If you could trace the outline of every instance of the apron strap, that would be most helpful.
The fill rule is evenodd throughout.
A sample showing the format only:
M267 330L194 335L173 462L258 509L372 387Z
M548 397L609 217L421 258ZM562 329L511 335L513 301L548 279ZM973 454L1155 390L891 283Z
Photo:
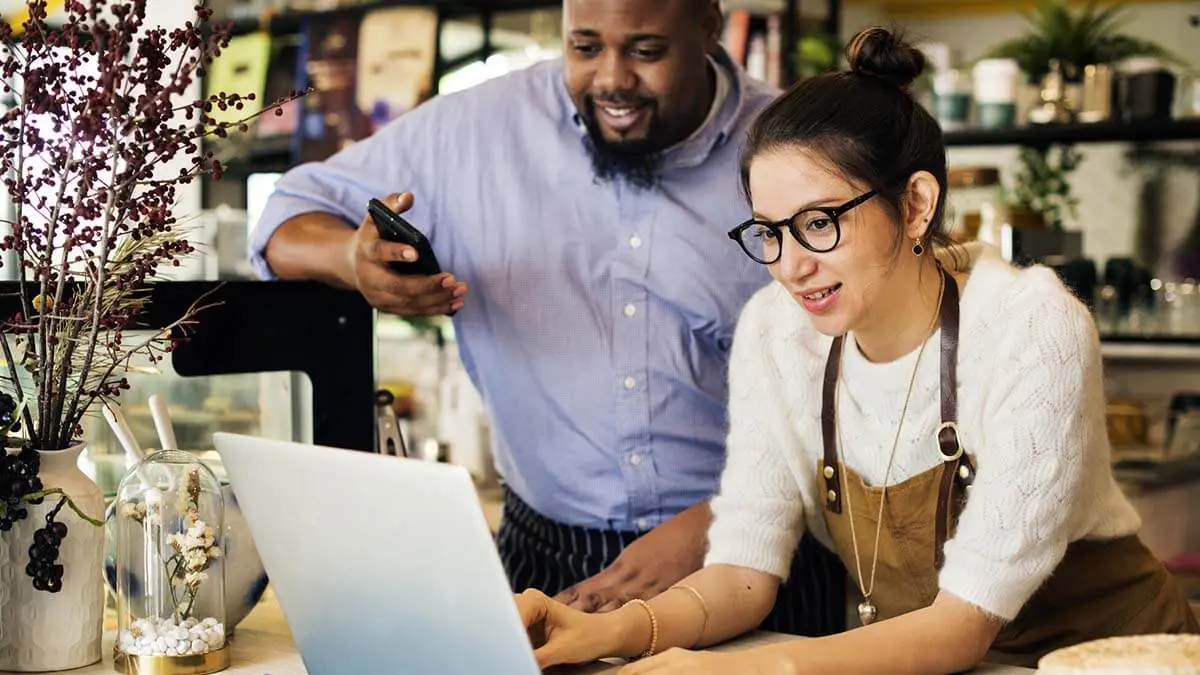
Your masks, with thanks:
M935 528L934 557L936 567L940 569L943 561L943 545L948 536L952 515L966 498L955 499L955 486L961 494L973 481L975 470L960 441L957 426L957 365L959 326L959 292L953 277L939 266L944 282L939 314L941 334L940 363L940 424L936 433L937 450L943 461L942 475L939 484ZM821 419L824 457L821 470L825 492L823 497L826 510L840 514L842 510L842 497L840 486L841 467L837 459L835 397L844 335L832 339L823 377Z
M843 336L836 336L832 342L824 373L822 399L821 422L824 452L822 471L825 488L824 499L826 508L835 513L841 514L842 506L839 477L841 468L837 458L836 439L836 415L834 401L836 394L836 384L838 379Z
M941 421L936 434L938 449L943 461L943 470L938 493L935 528L934 557L935 567L940 569L944 560L943 547L949 531L956 483L963 490L971 484L974 476L974 468L969 458L965 453L957 430L957 412L956 373L959 331L959 295L957 285L952 276L943 268L938 268L944 279L942 301L939 310L939 320L941 332L940 367L940 381Z

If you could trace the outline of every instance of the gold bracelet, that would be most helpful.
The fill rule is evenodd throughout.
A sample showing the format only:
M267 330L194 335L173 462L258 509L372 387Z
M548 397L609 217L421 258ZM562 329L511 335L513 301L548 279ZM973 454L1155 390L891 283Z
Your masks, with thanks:
M704 636L709 618L709 610L706 601L700 592L691 586L684 584L677 584L668 589L681 589L690 592L697 600L701 605L704 617L700 634L697 643Z
M631 599L629 603L637 604L644 608L648 615L650 620L651 635L648 647L640 654L639 658L645 658L654 655L657 645L659 637L659 631L657 619L655 612L646 601L639 599Z

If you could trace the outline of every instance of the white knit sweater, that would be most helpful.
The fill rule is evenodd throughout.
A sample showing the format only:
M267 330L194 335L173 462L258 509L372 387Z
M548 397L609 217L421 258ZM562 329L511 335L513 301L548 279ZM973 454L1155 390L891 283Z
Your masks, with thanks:
M989 251L976 250L961 300L958 393L960 439L975 459L978 473L954 538L946 543L940 588L1002 619L1010 620L1055 568L1069 542L1083 538L1109 538L1136 532L1141 521L1111 475L1098 337L1089 313L1048 267L1015 269ZM822 374L831 339L816 331L804 309L777 283L759 291L745 307L736 330L730 372L730 425L727 464L712 504L714 515L706 564L735 564L786 578L797 541L807 526L828 546L817 466L823 452L820 424ZM870 363L847 336L839 408L845 462L873 486L881 484L918 350L889 363ZM938 422L938 331L923 354L888 484L895 484L940 463L933 436ZM860 537L863 572L870 569L869 545Z

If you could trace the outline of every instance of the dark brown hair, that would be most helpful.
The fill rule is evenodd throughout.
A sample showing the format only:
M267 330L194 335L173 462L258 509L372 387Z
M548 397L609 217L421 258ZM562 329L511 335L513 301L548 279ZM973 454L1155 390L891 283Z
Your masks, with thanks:
M817 152L846 177L863 183L875 190L899 223L908 179L918 171L928 171L940 185L938 201L923 243L949 247L953 242L945 231L944 218L947 188L947 159L941 128L935 119L911 95L908 89L926 65L924 54L884 28L869 28L857 34L846 47L850 70L804 78L765 108L752 125L742 157L740 171L743 192L749 199L749 165L754 158L764 153L787 149L805 149ZM897 244L903 241L903 230L897 227Z

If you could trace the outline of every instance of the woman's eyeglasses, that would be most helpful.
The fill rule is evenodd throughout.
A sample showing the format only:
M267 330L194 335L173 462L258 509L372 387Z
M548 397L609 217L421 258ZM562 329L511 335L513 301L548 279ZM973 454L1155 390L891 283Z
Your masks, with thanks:
M747 255L757 262L769 265L780 260L782 248L782 230L786 227L799 244L812 252L821 253L833 250L840 241L841 232L839 219L842 215L865 202L877 194L877 190L872 190L836 207L813 207L802 210L786 220L774 222L752 219L745 222L728 232L729 237L738 242Z

